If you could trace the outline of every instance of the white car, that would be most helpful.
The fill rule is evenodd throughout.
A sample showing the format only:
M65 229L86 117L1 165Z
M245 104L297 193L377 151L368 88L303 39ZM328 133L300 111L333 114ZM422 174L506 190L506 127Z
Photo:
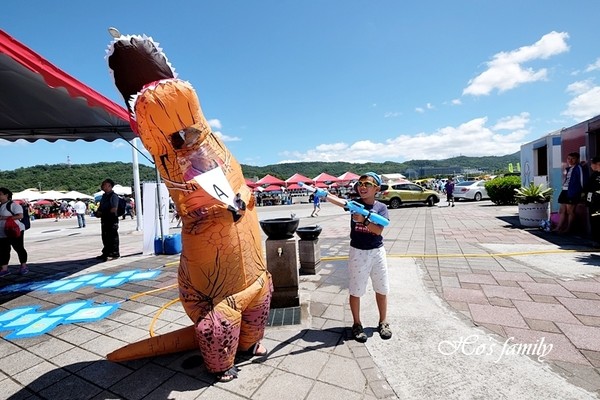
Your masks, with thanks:
M485 186L486 180L478 180L476 181L464 181L456 184L453 191L453 195L455 200L466 199L470 200L479 201L483 199L489 199Z

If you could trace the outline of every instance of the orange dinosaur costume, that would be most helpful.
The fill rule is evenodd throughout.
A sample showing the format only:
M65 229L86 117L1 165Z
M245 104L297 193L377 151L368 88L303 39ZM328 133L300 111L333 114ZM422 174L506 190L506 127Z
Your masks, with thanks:
M117 86L126 100L132 112L132 125L139 135L145 147L151 154L182 219L182 251L178 273L180 300L195 326L127 346L110 354L109 359L120 360L144 357L184 350L195 345L199 347L207 369L212 373L236 375L234 360L237 351L257 351L268 318L272 287L271 279L262 252L261 236L253 196L246 184L240 166L219 138L213 134L202 113L196 93L189 83L178 79L166 58L151 38L136 36L119 36L109 47L107 58Z

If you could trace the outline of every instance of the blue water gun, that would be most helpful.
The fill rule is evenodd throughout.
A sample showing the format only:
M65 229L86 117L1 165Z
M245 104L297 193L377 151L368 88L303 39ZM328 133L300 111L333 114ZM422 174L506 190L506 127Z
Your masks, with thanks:
M320 198L325 197L333 203L344 208L352 213L357 213L374 223L385 227L385 226L389 225L390 221L384 217L367 209L361 204L355 201L345 200L331 194L326 190L307 185L302 182L298 184Z

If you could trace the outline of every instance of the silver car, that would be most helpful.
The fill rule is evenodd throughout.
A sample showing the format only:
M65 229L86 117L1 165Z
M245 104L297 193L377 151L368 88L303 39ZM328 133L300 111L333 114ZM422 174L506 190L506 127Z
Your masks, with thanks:
M470 200L479 201L483 199L489 199L485 186L486 180L478 180L476 181L464 181L456 184L453 191L453 195L455 200L466 199Z

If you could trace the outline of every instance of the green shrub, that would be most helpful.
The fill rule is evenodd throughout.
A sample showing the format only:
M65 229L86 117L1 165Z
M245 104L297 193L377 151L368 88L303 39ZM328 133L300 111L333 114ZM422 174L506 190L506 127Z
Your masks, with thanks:
M499 205L508 205L517 204L517 200L515 197L515 189L521 188L521 180L519 176L506 176L504 177L499 177L486 182L485 187L490 198L493 203Z

